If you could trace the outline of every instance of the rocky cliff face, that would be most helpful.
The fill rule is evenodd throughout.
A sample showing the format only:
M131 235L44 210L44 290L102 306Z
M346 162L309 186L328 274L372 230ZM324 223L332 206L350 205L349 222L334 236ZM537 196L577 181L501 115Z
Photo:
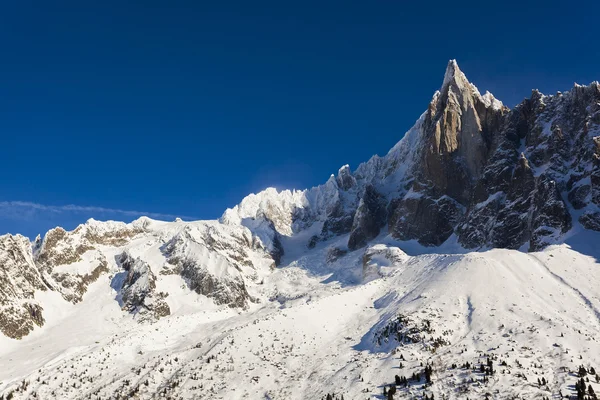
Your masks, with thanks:
M126 277L121 288L120 296L123 310L138 314L147 319L159 318L170 314L170 308L168 304L164 299L168 296L168 293L162 292L156 292L156 277L152 270L150 264L139 257L135 258L126 251L117 257L117 262L126 272Z
M255 300L247 290L276 265L277 240L272 231L267 244L243 225L226 226L216 221L202 221L190 223L179 221L168 223L142 218L129 224L111 221L103 222L91 220L69 232L59 227L49 231L44 238L31 243L23 236L0 235L0 331L10 338L20 338L28 334L36 327L44 324L44 306L38 297L41 292L56 292L68 303L76 304L84 301L90 286L95 283L110 286L115 290L115 298L124 312L132 313L138 321L154 320L171 314L169 291L173 289L173 283L208 299L216 304L245 309Z
M92 283L109 280L124 311L149 319L159 318L171 313L168 281L219 306L246 309L259 300L251 294L253 289L285 257L285 242L304 240L307 250L339 236L325 260L331 264L346 253L366 246L378 236L388 234L399 240L415 240L426 246L438 246L451 239L468 249L496 247L534 251L561 240L575 224L600 232L600 86L597 82L548 97L534 90L529 98L510 110L488 92L483 95L467 79L454 60L449 62L441 87L413 127L384 157L375 156L352 171L346 164L319 187L301 191L269 189L246 197L239 205L225 211L219 221L177 222L165 223L143 218L131 223L89 221L70 232L57 227L32 243L22 236L0 236L0 330L9 337L20 338L44 323L44 306L35 299L43 291L58 292L67 303L82 303ZM379 257L375 247L365 257L365 276L373 275L372 257ZM347 246L340 246L340 240L347 240Z
M364 246L380 233L381 227L387 225L388 233L398 240L416 240L425 246L439 246L453 236L466 249L493 247L535 250L559 241L574 224L572 213L576 212L578 222L588 229L598 230L600 226L600 93L598 82L585 86L577 85L568 92L546 97L534 89L530 97L511 110L489 93L482 95L452 60L448 64L442 86L434 95L426 111L398 144L384 157L375 156L352 172L346 165L324 185L302 192L295 192L296 203L289 202L285 193L269 193L270 201L288 204L289 208L275 224L282 222L294 233L316 223L323 227L308 243L309 248L334 236L350 233L347 247L351 250Z
M37 291L44 291L48 290L39 271L34 264L30 249L30 244L28 239L20 235L2 235L0 239L0 331L8 337L19 338L26 335L37 326L44 324L43 309L39 303L35 300L34 296Z

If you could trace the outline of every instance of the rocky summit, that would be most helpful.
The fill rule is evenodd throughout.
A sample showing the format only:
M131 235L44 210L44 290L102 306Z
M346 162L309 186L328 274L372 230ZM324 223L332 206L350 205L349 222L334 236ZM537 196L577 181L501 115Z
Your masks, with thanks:
M399 143L384 157L375 156L352 172L346 165L324 185L301 192L275 192L270 190L245 198L240 205L226 212L221 220L225 223L243 223L248 218L273 225L276 235L293 235L317 224L323 228L309 240L308 247L337 235L349 233L348 249L353 250L362 247L385 230L397 240L415 240L426 246L438 246L453 239L466 249L499 248L538 250L549 244L558 243L577 221L587 229L598 230L600 216L598 207L600 140L600 87L597 81L587 86L576 85L568 92L547 96L533 90L531 97L510 110L489 93L482 95L452 60L448 64L441 88L434 95L427 109Z
M394 392L441 394L453 393L450 397L511 398L524 393L542 399L573 391L570 372L577 366L555 365L553 356L572 364L571 348L583 365L575 374L599 379L590 364L600 351L595 337L600 327L597 257L573 248L572 237L592 249L600 231L600 85L596 82L547 96L534 89L530 97L511 109L489 93L481 94L453 60L448 63L442 84L416 123L385 156L375 156L352 171L347 164L322 185L306 190L266 190L246 197L217 220L162 222L143 217L130 223L90 220L70 232L58 227L32 241L20 235L0 235L0 398L325 398L332 393L368 397L388 387L392 363L396 369ZM540 384L528 385L523 359L533 363ZM493 394L487 385L494 375L499 383ZM406 367L413 373L410 386L401 371ZM231 389L230 382L244 382L247 386ZM502 379L493 374L502 365ZM429 378L421 385L421 372Z
M9 337L22 337L43 323L43 306L32 301L35 290L57 291L67 302L80 302L88 285L115 265L128 274L117 286L124 310L168 314L168 307L162 298L169 294L155 294L157 275L177 274L184 278L191 290L211 298L217 303L243 309L254 299L247 293L246 280L264 261L272 267L278 265L284 252L281 242L283 238L306 237L305 247L311 248L334 237L349 234L345 248L336 251L355 251L379 236L388 234L399 241L415 240L425 246L439 246L448 241L456 242L466 249L498 248L539 250L562 239L575 224L600 232L600 85L596 81L587 86L576 85L569 91L548 96L533 90L530 98L510 110L490 93L481 94L452 59L447 66L441 87L417 122L384 157L375 156L352 171L345 165L323 185L304 191L268 190L245 197L239 205L225 211L220 220L190 224L175 221L174 228L156 230L157 224L146 218L130 223L90 221L69 232L57 227L31 244L23 236L0 236L2 291L0 301L0 330ZM160 245L161 266L152 265L129 247L143 240ZM151 307L148 302L152 297L158 303Z

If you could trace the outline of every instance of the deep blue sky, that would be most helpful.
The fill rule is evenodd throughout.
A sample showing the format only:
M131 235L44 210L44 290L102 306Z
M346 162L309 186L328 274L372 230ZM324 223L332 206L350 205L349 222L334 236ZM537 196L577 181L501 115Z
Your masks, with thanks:
M306 188L323 182L343 164L349 163L353 169L374 154L385 154L425 109L434 91L440 86L447 61L456 57L461 68L482 92L489 90L511 107L528 95L533 87L549 93L600 78L600 51L597 42L598 2L451 2L355 1L254 2L204 1L18 1L5 3L0 18L0 113L2 178L0 182L0 201L25 201L51 207L33 210L33 206L5 204L0 209L0 232L21 232L31 236L59 223L70 228L90 217L132 220L134 214L93 210L66 211L59 207L69 204L214 219L249 193L271 186L282 188Z

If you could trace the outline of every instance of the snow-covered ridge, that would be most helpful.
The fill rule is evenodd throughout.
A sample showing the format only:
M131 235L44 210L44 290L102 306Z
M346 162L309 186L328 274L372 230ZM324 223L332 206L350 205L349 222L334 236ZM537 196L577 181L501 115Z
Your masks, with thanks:
M146 318L167 316L170 309L177 309L177 303L170 303L168 287L177 281L179 286L196 293L195 297L208 299L218 305L246 308L256 299L248 292L275 264L272 238L267 237L264 242L244 226L222 224L217 221L176 222L161 222L144 217L130 223L90 220L69 232L59 228L52 229L43 238L31 243L25 237L6 235L0 237L0 280L5 288L0 291L0 328L3 334L15 338L21 338L44 324L45 304L37 299L37 293L47 291L58 293L66 304L84 302L90 286L111 276L108 286L116 290L116 298L124 309L137 314L150 314Z
M187 399L222 399L264 398L319 399L332 392L347 398L378 398L394 384L397 399L432 393L437 398L467 399L492 394L494 398L575 396L575 385L582 364L593 390L600 389L591 368L598 368L600 347L595 335L600 328L599 314L597 253L583 254L566 245L550 247L538 254L499 249L479 253L409 255L385 239L363 250L341 254L334 260L326 261L330 249L342 245L342 238L334 238L311 250L307 249L291 264L265 275L253 294L263 300L242 314L193 301L170 276L155 275L155 293L168 292L161 300L171 303L170 315L151 323L134 323L148 313L138 309L133 316L119 309L107 280L93 284L88 297L63 315L51 313L45 326L19 342L0 338L0 360L12 360L0 373L0 393L13 399L50 398L80 399L90 395L102 398L149 398L164 396ZM140 271L141 284L152 260L146 248L147 265L135 260L129 271L116 274L113 281L134 270ZM431 365L433 371L429 384L423 374L425 365ZM139 254L143 246L134 246L131 253ZM364 283L349 284L355 275ZM402 376L410 379L406 388L402 383ZM49 296L42 296L51 310ZM395 375L399 376L401 383L395 386ZM419 380L410 380L417 373L421 375Z
M359 205L367 187L371 187L387 201L387 215L383 220L374 222L370 233L359 233L368 241L377 235L380 229L387 225L389 233L402 240L415 239L426 245L439 245L455 233L463 246L470 248L495 247L519 248L526 245L533 250L560 241L573 224L569 207L587 210L578 219L587 228L600 227L600 215L596 212L600 196L590 195L598 191L599 181L589 178L598 175L594 154L600 154L593 138L600 136L600 93L597 82L586 86L576 85L571 91L547 97L534 90L531 97L510 111L488 91L482 96L476 86L469 82L454 59L448 64L441 88L433 96L428 109L385 156L375 156L352 171L345 165L324 184L307 190L279 192L272 188L247 197L237 206L224 212L221 222L247 224L249 220L263 220L273 224L278 234L290 236L322 223L322 231L311 239L310 245L319 240L353 231L365 217L369 219L372 213L357 214ZM524 235L514 236L514 227L498 218L504 218L503 209L508 218L520 218L529 223L518 228ZM524 154L530 167L520 175L530 183L512 181L519 168L519 154ZM553 209L542 210L542 193L558 206ZM538 203L526 205L527 199L536 193L540 195ZM482 232L495 225L495 231L490 235ZM516 197L522 197L520 208L515 206ZM576 172L566 173L574 164ZM551 182L556 182L556 189L551 188Z
M482 95L459 68L455 60L450 60L441 87L434 95L427 110L385 156L375 156L352 171L348 165L343 166L323 184L306 190L276 190L272 188L247 196L236 206L225 211L218 221L162 222L143 217L131 223L89 220L71 232L56 227L34 242L30 250L22 239L2 240L19 249L9 254L24 254L16 264L31 270L26 280L15 283L22 287L8 297L21 298L39 288L59 292L66 301L81 302L88 287L101 276L120 269L114 259L126 251L139 258L136 242L155 243L161 256L157 265L149 264L155 277L165 263L174 264L165 269L186 279L189 287L203 295L210 293L217 302L247 307L252 298L246 288L264 268L279 264L285 254L286 241L310 248L339 236L350 234L341 251L354 250L364 246L386 230L394 239L415 240L424 245L440 245L453 236L465 248L501 247L538 249L552 243L559 243L573 226L571 214L587 229L600 229L600 176L598 160L600 156L600 90L597 82L587 86L577 85L569 92L547 97L534 90L532 97L510 111L489 93ZM18 314L26 317L24 304ZM235 296L227 286L237 287Z
M436 398L474 398L555 397L575 394L575 375L589 376L592 390L600 390L594 381L600 350L594 335L600 328L598 232L600 228L600 89L597 82L548 97L536 91L511 111L487 92L483 96L452 60L448 65L441 87L415 124L385 156L374 156L353 171L345 164L323 184L307 190L267 190L249 195L215 221L157 221L144 217L130 223L90 220L70 232L57 227L31 243L21 235L0 235L0 362L0 396L15 398L277 398L320 399L333 392L346 398L381 397L392 386L398 399L435 394ZM429 378L405 380L418 374Z

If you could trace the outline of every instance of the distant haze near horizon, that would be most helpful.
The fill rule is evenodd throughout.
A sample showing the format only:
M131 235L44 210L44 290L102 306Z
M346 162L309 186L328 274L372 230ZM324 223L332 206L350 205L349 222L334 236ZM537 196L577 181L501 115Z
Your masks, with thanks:
M0 114L4 141L0 154L6 171L0 184L0 233L22 233L32 238L57 225L70 229L90 218L130 221L143 214L159 219L190 218L215 219L250 193L269 187L302 189L321 184L342 165L349 164L352 170L375 154L384 155L414 123L441 84L448 59L454 59L483 94L486 90L512 108L536 88L546 94L569 90L575 82L583 84L600 79L600 54L592 44L600 4L585 1L579 8L551 2L542 7L512 1L500 7L475 4L464 8L445 3L433 5L369 4L358 2L306 2L299 6L279 2L202 4L181 1L174 5L158 2L89 4L67 0L59 6L42 2L18 2L7 5L0 19L3 53Z

